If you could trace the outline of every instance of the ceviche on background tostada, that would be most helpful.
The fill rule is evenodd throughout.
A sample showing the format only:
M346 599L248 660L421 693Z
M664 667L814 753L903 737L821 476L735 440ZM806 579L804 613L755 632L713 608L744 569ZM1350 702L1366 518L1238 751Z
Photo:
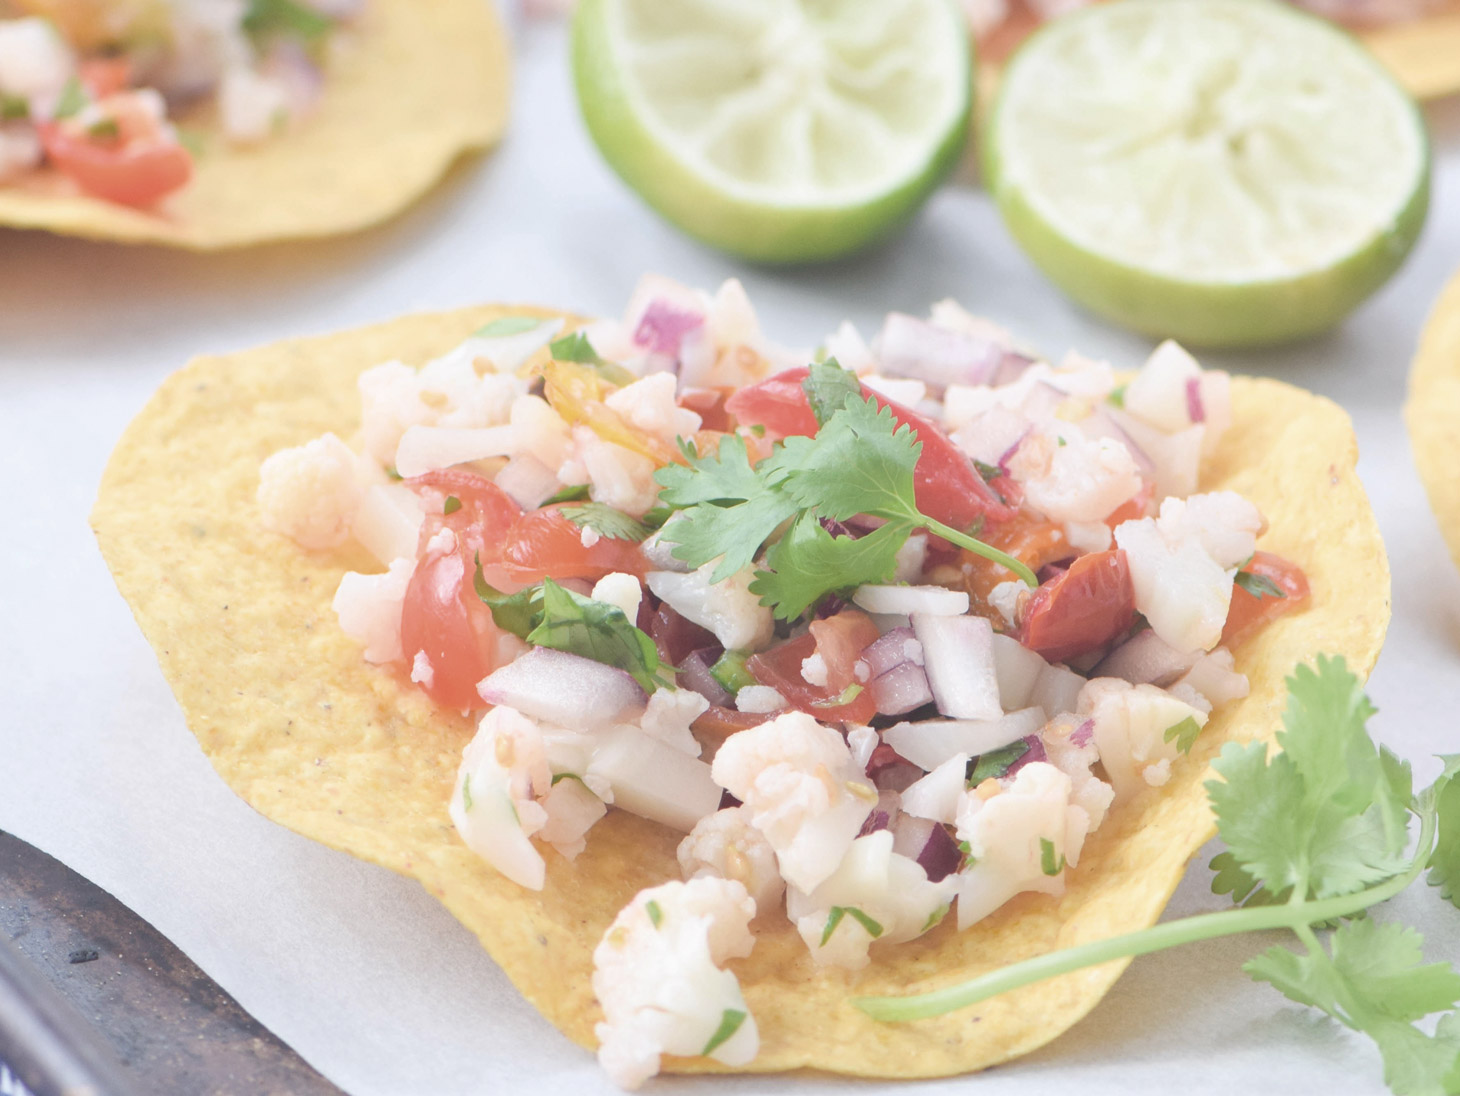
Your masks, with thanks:
M333 433L271 455L258 472L260 522L316 553L359 542L382 569L345 572L332 599L339 624L372 663L423 691L443 712L484 711L460 761L448 811L462 842L518 887L544 889L551 859L594 858L594 828L613 808L678 831L679 878L662 878L622 907L592 953L600 1061L618 1083L633 1088L658 1071L664 1054L750 1065L764 1025L726 961L750 955L760 933L787 920L814 966L856 971L949 921L963 934L1025 891L1059 899L1091 836L1180 769L1212 715L1250 690L1231 653L1275 617L1305 608L1310 582L1297 562L1257 549L1267 519L1237 491L1200 491L1201 468L1233 423L1232 382L1166 342L1131 376L1072 352L1054 366L948 300L925 320L893 312L870 343L845 323L808 354L767 341L738 282L709 295L648 277L622 320L570 328L562 319L506 315L419 369L395 360L360 373L361 426L352 446Z
M246 145L269 140L311 113L324 89L323 57L335 35L358 15L366 0L0 0L0 185L21 185L44 168L54 169L87 195L124 205L150 206L187 184L193 173L193 154L176 124L178 113L209 103L214 108L218 133L231 144Z

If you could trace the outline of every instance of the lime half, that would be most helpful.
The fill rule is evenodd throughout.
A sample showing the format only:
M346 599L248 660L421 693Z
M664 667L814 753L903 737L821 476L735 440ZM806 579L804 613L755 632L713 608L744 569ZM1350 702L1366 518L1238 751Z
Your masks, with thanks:
M1421 114L1388 73L1346 32L1269 0L1116 0L1051 23L1027 42L1006 71L983 146L987 182L1012 233L1043 271L1077 302L1127 327L1196 344L1233 346L1280 342L1316 333L1339 321L1395 272L1421 230L1428 203L1429 150Z
M607 161L639 195L673 223L710 244L758 261L786 263L819 260L851 252L888 233L908 219L957 160L968 129L971 95L971 59L964 24L955 0L583 0L574 19L573 59L578 98L587 126Z

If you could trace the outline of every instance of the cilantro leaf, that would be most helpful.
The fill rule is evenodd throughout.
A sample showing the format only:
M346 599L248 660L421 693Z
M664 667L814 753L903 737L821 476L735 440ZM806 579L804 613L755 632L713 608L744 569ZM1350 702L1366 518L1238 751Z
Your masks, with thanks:
M547 647L584 657L627 671L648 694L671 683L664 676L665 669L652 638L632 624L620 608L576 594L549 580L507 596L486 583L478 556L473 584L479 599L490 608L496 625L536 646Z
M294 0L250 0L242 25L245 31L256 39L276 35L294 37L309 45L318 42L331 30L333 23L329 18Z
M1449 755L1442 758L1446 768L1427 794L1431 798L1438 813L1438 841L1429 863L1428 883L1439 888L1441 896L1460 907L1460 778L1460 755Z
M785 490L803 507L815 507L821 515L838 521L864 514L921 521L916 509L913 472L922 447L910 425L898 426L890 408L880 408L874 399L850 401L824 425L815 437L787 437L780 451L769 459L785 476Z
M627 671L648 694L669 683L662 677L663 666L653 640L630 622L620 608L575 594L547 578L542 585L542 619L525 638L532 645L552 648L585 657Z
M1194 717L1189 716L1165 730L1162 740L1167 743L1175 742L1179 752L1188 755L1202 729Z
M592 346L585 333L577 330L550 342L549 353L554 360L591 365L603 379L616 386L623 387L638 379L621 365L601 357Z
M745 1010L725 1009L722 1013L722 1019L715 1033L711 1036L701 1053L708 1056L716 1049L731 1038L741 1026L748 1014Z
M1287 594L1272 580L1265 576L1242 570L1237 573L1234 580L1236 585L1259 599L1270 596L1280 599L1286 599Z
M28 100L22 96L0 92L0 121L22 120L30 118L30 111Z
M838 926L846 916L852 917L874 939L879 938L885 930L881 924L857 907L831 906L820 941L821 948L827 945Z
M578 528L591 528L604 537L637 543L646 539L651 531L647 525L629 515L606 504L594 502L562 506L558 511Z
M988 482L999 478L1004 475L1003 469L997 465L975 460L974 465L981 478Z
M1066 866L1066 858L1061 854L1056 862L1054 842L1047 838L1041 836L1040 840L1041 858L1041 870L1044 875L1053 877L1059 875Z
M63 119L72 117L85 108L89 100L87 92L78 77L72 75L64 86L53 113L56 119Z
M1453 1013L1446 1017L1433 1038L1414 1027L1412 1023L1438 1011L1451 1009L1460 998L1460 977L1446 964L1421 965L1421 936L1409 928L1363 918L1342 924L1331 936L1327 953L1315 942L1304 955L1275 946L1244 965L1253 978L1270 983L1291 999L1322 1010L1340 1022L1375 1039L1385 1061L1386 1080L1397 1094L1454 1092L1446 1080L1460 1073L1460 1036Z
M855 374L841 367L834 357L810 365L807 378L802 382L802 388L819 426L823 426L852 399L861 400L861 385Z
M758 571L749 589L782 620L793 620L829 593L863 584L888 582L895 571L897 554L906 541L911 529L906 524L889 522L861 538L830 535L813 511L802 511L782 538L766 552L766 570Z
M765 489L762 480L751 467L744 439L735 433L723 436L714 455L699 455L687 453L687 465L669 464L659 469L654 476L661 488L660 501L675 507L689 507L701 503L730 503L743 502L759 495Z
M1319 657L1316 671L1301 665L1288 680L1289 699L1278 741L1283 751L1268 760L1264 744L1227 744L1213 766L1223 779L1206 783L1220 832L1238 864L1273 894L1296 888L1307 898L1349 893L1401 871L1407 835L1408 769L1395 759L1380 752L1368 736L1364 723L1373 710L1358 681L1341 659Z
M495 625L525 640L541 620L542 602L542 586L528 587L514 594L509 595L501 593L485 581L482 565L478 554L473 584L477 596L491 610Z
M505 316L492 321L473 332L473 337L480 338L506 337L532 330L547 321L541 319L527 316Z
M1011 766L1027 753L1030 748L1028 741L1022 739L996 750L986 752L970 761L966 773L966 782L969 787L975 787L986 779L1003 777Z
M565 502L574 502L587 500L590 496L590 486L586 484L565 486L544 501L543 506Z
M651 899L646 904L646 912L654 928L657 929L661 927L663 916L662 909L657 902Z
M752 563L762 544L788 519L797 513L798 507L794 500L778 492L767 492L738 505L725 507L704 503L683 512L684 517L666 525L662 534L663 541L674 545L672 555L697 568L720 556L720 562L712 574L712 581L719 582Z

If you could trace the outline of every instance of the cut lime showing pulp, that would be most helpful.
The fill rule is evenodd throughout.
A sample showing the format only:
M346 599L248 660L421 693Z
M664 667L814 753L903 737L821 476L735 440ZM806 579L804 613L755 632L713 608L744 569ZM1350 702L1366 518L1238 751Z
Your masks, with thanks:
M1007 69L983 145L987 182L1011 231L1035 262L1071 297L1093 311L1138 331L1216 347L1280 342L1316 333L1336 323L1395 273L1422 227L1428 203L1429 148L1420 112L1384 69L1346 33L1306 14L1263 0L1115 0L1055 21L1030 39Z
M784 263L812 261L846 254L888 234L911 216L958 159L969 122L972 62L960 11L953 0L582 0L573 25L573 63L579 103L590 132L607 161L642 198L680 228L714 246L755 260Z

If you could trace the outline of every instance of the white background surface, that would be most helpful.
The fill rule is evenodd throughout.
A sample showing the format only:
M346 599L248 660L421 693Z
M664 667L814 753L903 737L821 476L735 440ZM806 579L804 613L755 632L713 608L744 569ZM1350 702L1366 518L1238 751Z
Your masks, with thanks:
M942 190L907 233L876 253L820 270L771 271L745 267L686 240L641 207L600 162L576 117L559 26L518 26L513 128L495 156L467 164L430 198L391 225L351 239L209 257L0 231L0 827L57 856L150 919L268 1026L354 1096L536 1090L579 1095L610 1090L591 1059L526 1006L474 940L414 883L309 842L260 818L231 794L206 763L101 560L85 521L110 447L162 379L192 356L385 319L406 311L490 301L538 302L590 313L618 313L640 274L651 269L703 287L740 276L773 337L809 345L847 317L869 335L890 307L915 312L951 295L1058 355L1070 346L1134 366L1150 344L1081 315L1048 286L1009 241L985 195L962 185ZM1428 110L1437 152L1431 219L1415 255L1397 278L1335 334L1288 351L1205 357L1209 364L1280 377L1334 397L1354 415L1363 453L1361 467L1387 540L1394 572L1394 625L1370 691L1380 709L1376 733L1432 778L1435 752L1460 750L1460 586L1416 477L1399 415L1408 363L1426 312L1460 259L1460 100ZM1092 1016L1044 1051L980 1076L920 1084L915 1092L1167 1091L1176 1084L1191 1093L1324 1091L1331 1095L1382 1091L1379 1060L1371 1045L1245 978L1239 964L1270 941L1241 938L1138 960ZM884 1086L805 1074L793 1078L660 1079L654 1092L880 1091ZM1420 886L1385 911L1421 928L1433 957L1460 961L1460 915ZM1171 913L1217 908L1202 855L1177 895Z

